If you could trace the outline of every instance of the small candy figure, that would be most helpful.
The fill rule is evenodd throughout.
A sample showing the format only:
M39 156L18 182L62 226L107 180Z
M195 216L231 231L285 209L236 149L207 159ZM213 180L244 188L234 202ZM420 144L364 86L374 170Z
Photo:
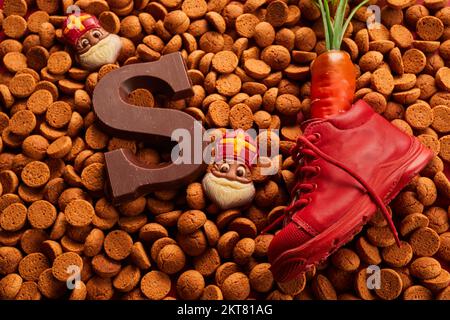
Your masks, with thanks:
M255 188L252 181L250 168L256 161L258 154L258 150L255 142L247 133L242 130L237 130L233 132L225 134L217 143L215 149L215 162L209 167L205 176L202 181L203 187L208 197L223 210L245 206L253 200L255 193Z
M92 70L98 69L103 65L111 63L115 63L120 53L122 46L121 38L117 35L108 33L105 29L102 28L97 18L89 14L83 13L75 13L69 15L64 22L63 27L63 34L67 43L73 47L77 54L78 61L80 65L87 69Z

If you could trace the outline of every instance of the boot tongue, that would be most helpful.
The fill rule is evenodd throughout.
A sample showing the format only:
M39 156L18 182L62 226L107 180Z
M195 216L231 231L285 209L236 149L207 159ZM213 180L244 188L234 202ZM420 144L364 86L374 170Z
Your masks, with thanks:
M319 118L316 118L305 121L301 124L302 131L305 132L309 126L315 123L324 122L328 122L337 128L342 129L347 129L359 126L368 121L375 113L373 109L363 100L358 100L347 112L323 119Z

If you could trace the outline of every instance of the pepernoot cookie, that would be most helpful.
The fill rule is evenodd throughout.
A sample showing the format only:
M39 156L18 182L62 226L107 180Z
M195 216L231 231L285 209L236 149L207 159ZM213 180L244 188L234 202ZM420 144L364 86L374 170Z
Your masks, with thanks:
M131 237L127 232L119 230L114 230L106 235L104 242L104 249L107 255L111 258L115 260L122 260L126 258L130 255L133 245L133 241Z
M370 265L376 265L380 264L382 260L378 247L375 246L371 244L363 237L359 237L356 243L356 250L358 254L358 255L362 261Z
M447 136L442 136L439 140L440 148L439 155L442 160L449 162L450 160L450 135L445 135Z
M1 212L0 217L0 226L3 230L8 231L17 231L23 228L26 222L27 208L23 204L19 203L13 203L7 207Z
M446 91L450 90L450 68L445 67L441 67L437 72L435 76L436 78L436 83L439 88L445 91Z
M14 300L17 295L19 292L23 282L23 280L20 276L20 275L13 273L12 273L0 279L0 299L3 300Z
M171 288L171 281L169 277L165 273L158 271L152 271L142 276L140 287L142 291L147 298L151 300L160 300L164 298L169 292Z
M432 292L430 290L423 286L419 285L415 285L408 288L404 291L403 295L403 299L406 300L432 300L433 296Z
M438 234L432 229L428 227L422 227L413 232L410 238L409 242L413 248L413 252L417 255L426 257L433 256L439 249L440 243L440 239Z
M240 272L236 272L227 277L223 283L221 287L225 299L232 300L239 300L246 299L250 293L250 283L248 277L244 274Z
M216 53L212 59L211 64L214 70L220 73L230 73L234 71L238 65L238 58L234 52L230 51L221 51L217 53Z
M159 252L156 259L157 264L159 269L169 275L174 274L178 272L184 268L186 261L186 257L184 253L178 245L172 244L168 244L163 247Z
M204 277L207 277L213 274L220 265L221 261L220 257L216 249L214 248L209 248L201 255L197 257L195 257L193 262L195 270L199 271Z
M34 202L29 206L27 214L28 220L31 225L35 228L40 229L46 229L52 226L56 219L57 213L56 209L53 204L45 200L39 200Z
M383 260L391 267L403 267L407 265L411 260L413 256L413 250L409 243L405 242L406 241L401 241L400 246L397 246L397 244L392 245L388 247L383 248L382 253Z
M67 52L63 51L60 51L53 53L49 56L47 64L48 70L53 74L58 75L62 75L69 71L72 65L72 60L70 56Z
M71 225L75 227L83 227L87 226L91 223L93 218L95 214L94 208L92 206L88 201L80 199L72 201L68 203L64 210L65 216L66 221Z
M27 301L34 300L41 300L42 296L42 295L39 290L37 283L33 281L27 281L23 282L18 293L15 298L17 300L29 300Z
M238 241L233 249L233 257L235 262L241 265L248 263L255 250L255 241L251 238L244 238Z
M69 277L73 275L74 270L74 266L78 268L81 271L83 267L83 261L81 257L77 253L71 252L67 252L60 255L53 261L52 272L53 276L60 281L67 281Z
M11 132L17 135L22 136L27 136L33 131L36 126L36 118L32 112L28 110L21 110L16 113L11 117L9 125Z
M340 269L344 271L348 271L349 272L354 271L358 268L360 264L360 260L358 255L353 251L349 249L345 248L340 248L336 253L335 252L331 258L333 265Z
M132 265L128 265L123 268L120 272L114 279L112 284L114 288L121 292L129 292L135 288L138 285L141 278L141 273L138 267Z
M37 281L41 273L45 270L50 267L49 262L45 255L41 253L31 253L24 257L20 262L18 268L19 273L23 279L30 281Z
M433 121L432 125L431 125L433 129L441 133L446 133L450 132L450 108L442 105L443 106L437 106L432 109L433 113Z
M206 286L201 297L200 296L200 300L223 300L223 295L221 290L218 286L214 285L210 285Z
M434 41L439 39L442 35L444 31L444 25L442 21L438 18L431 16L426 16L421 18L417 21L416 28L417 33L421 39L429 41Z
M399 231L402 236L405 236L409 234L415 230L421 228L428 227L429 223L429 220L424 214L420 213L412 213L414 214L407 215L401 222Z
M377 296L384 300L392 300L396 298L401 294L403 285L402 280L398 273L391 269L382 269L380 277L381 279L380 288L375 288L375 292Z
M190 234L201 228L203 226L207 219L206 215L201 211L199 210L189 210L180 215L180 216L177 223L178 231L184 234Z
M275 282L272 274L270 270L270 264L266 263L260 263L255 266L251 271L249 275L249 279L250 283L252 289L258 292L263 292L261 293L269 292L273 287Z
M9 84L9 87L10 91L15 97L20 98L26 98L30 96L34 91L36 87L36 81L34 77L32 75L25 73L19 74L18 72L11 80Z
M100 253L92 258L91 262L92 270L97 274L104 278L111 278L115 276L120 272L121 268L121 264L117 261L110 258L104 254Z
M321 300L337 300L337 294L335 289L329 279L325 276L321 274L318 274L312 281L312 289L316 297Z
M426 279L422 281L423 285L429 289L434 292L437 292L446 288L450 285L450 274L447 270L443 269L442 269L439 275L435 277L430 279Z
M420 257L412 262L409 268L412 275L418 278L423 280L430 279L437 277L441 272L441 266L439 262L435 259L430 257Z
M111 279L107 279L97 276L93 276L95 277L90 278L86 285L86 296L88 300L109 300L113 297L113 293L114 293Z
M420 103L412 105L407 108L405 114L405 119L413 128L418 129L424 129L428 127L432 124L434 119L432 109L428 105Z
M199 298L202 294L204 290L205 286L205 282L203 277L198 271L194 270L189 270L182 273L178 278L176 285L177 292L181 299L190 300L194 300ZM224 292L225 297L225 292L223 288L222 289Z
M305 289L306 283L306 278L305 273L302 273L290 281L284 282L278 282L277 284L280 290L284 293L293 296L295 296L299 294Z
M50 170L47 164L43 162L39 161L34 161L27 164L23 169L21 173L21 176L23 183L30 187L35 188L42 187L47 183L50 178Z

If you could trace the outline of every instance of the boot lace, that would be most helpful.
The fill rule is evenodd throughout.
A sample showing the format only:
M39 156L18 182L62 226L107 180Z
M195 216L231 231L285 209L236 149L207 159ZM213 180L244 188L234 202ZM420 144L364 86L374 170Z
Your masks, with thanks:
M377 194L375 190L360 176L354 171L338 160L328 155L319 149L315 144L320 138L320 133L316 133L306 136L300 136L297 140L296 144L291 151L293 159L298 165L295 174L298 178L298 181L291 191L291 197L293 200L290 205L286 208L284 214L279 217L267 227L263 231L263 233L272 230L282 222L286 223L296 212L309 204L313 200L309 195L317 189L317 184L308 182L309 179L319 174L321 170L319 166L313 164L314 161L320 158L345 171L361 185L362 185L372 200L378 207L388 223L389 228L393 232L397 245L401 245L398 237L398 233L396 229L391 216L382 199Z

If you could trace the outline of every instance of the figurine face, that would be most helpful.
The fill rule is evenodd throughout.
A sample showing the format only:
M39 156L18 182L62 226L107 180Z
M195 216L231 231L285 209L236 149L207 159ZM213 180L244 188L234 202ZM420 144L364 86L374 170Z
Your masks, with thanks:
M122 45L120 37L115 34L111 34L100 28L94 29L84 35L80 39L77 43L77 51L79 47L81 51L78 52L78 59L81 65L86 68L92 70L97 69L106 64L115 63L120 53Z
M108 31L107 33L103 28L96 28L89 31L82 36L80 38L77 43L76 47L76 51L80 54L86 53L90 48L94 46L109 35Z
M223 210L245 206L251 202L255 194L255 189L251 177L251 173L248 167L240 162L230 161L226 161L211 165L202 182L203 183L203 187L208 197Z
M216 177L225 178L232 181L237 181L243 183L252 183L251 177L251 173L249 169L246 165L240 163L234 162L225 162L225 161L221 163L217 163L212 166L210 170Z

